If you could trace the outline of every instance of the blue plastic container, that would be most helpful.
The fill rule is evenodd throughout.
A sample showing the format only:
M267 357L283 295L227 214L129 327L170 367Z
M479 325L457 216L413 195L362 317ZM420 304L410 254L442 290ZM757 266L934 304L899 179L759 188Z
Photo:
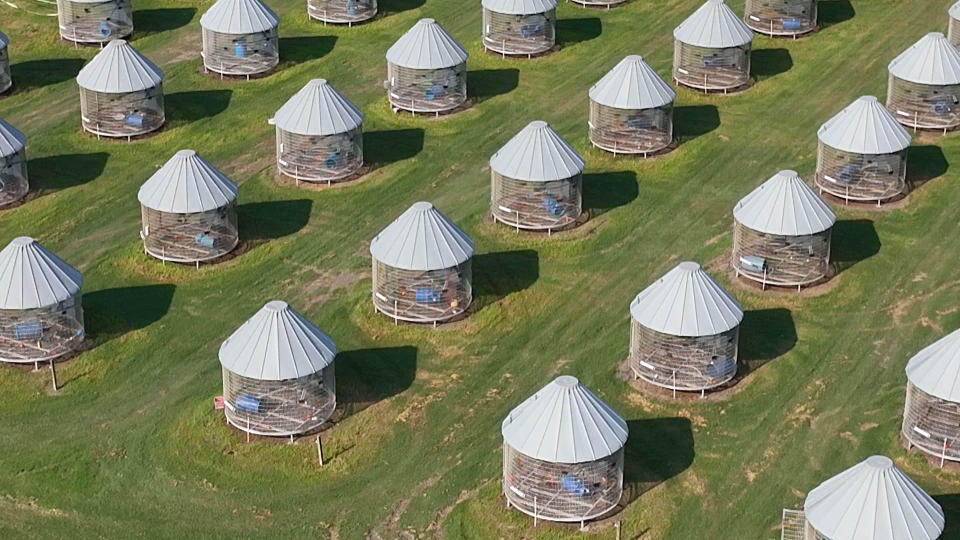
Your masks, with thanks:
M562 480L562 487L563 489L580 497L586 496L589 492L578 477L571 475L565 475Z
M41 321L32 321L17 325L14 330L15 339L21 341L35 341L41 339L43 332L43 325Z
M246 43L237 41L239 42L235 42L235 53L236 57L240 58L244 58L246 53Z
M215 239L211 236L204 233L198 233L195 237L195 242L199 245L206 248L213 248L215 243Z
M124 119L125 124L133 127L140 128L143 126L143 122L144 118L141 114L132 113L127 115Z
M418 288L416 291L416 301L419 303L439 303L441 300L441 291L427 288Z
M259 413L261 404L260 400L252 396L246 395L241 395L237 397L236 404L236 408L248 412Z

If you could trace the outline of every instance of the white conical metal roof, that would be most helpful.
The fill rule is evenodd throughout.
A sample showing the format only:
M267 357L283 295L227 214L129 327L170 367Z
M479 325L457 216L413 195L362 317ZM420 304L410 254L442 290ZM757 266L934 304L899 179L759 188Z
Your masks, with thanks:
M646 109L659 107L672 103L676 97L676 91L651 67L638 55L631 55L624 58L589 90L589 98L598 104L621 109Z
M322 136L343 133L354 129L362 125L364 116L361 110L324 79L313 79L285 103L274 116L274 124L283 131L312 136Z
M83 274L30 237L17 237L0 252L0 309L9 310L20 310L44 308L54 306L71 298L80 292L83 282Z
M628 436L627 422L610 406L572 376L560 376L513 409L502 423L502 433L505 443L521 453L535 459L556 463L582 463L595 461L611 455L623 448Z
M804 504L805 518L818 532L833 540L933 540L939 538L944 528L944 515L940 505L885 456L872 456L828 480L809 492Z
M373 258L382 263L395 268L420 271L439 270L454 267L469 260L474 253L475 245L472 239L460 228L428 202L417 202L384 229L371 241L370 252Z
M953 85L960 84L960 53L954 48L943 34L938 32L930 32L890 62L888 69L893 76L903 80L921 84L940 85Z
M958 1L949 8L948 13L953 19L960 20L960 1Z
M675 39L690 45L708 48L724 48L741 46L752 42L754 35L753 31L743 22L723 0L707 0L703 5L674 30Z
M10 156L24 149L28 140L25 135L11 124L0 118L0 157L5 157Z
M420 20L387 50L386 59L392 64L413 69L438 69L456 66L466 61L469 55L463 47L432 18L425 18Z
M839 150L859 154L883 154L899 152L911 145L911 135L894 117L884 105L874 96L862 96L849 105L821 126L818 131L818 139L826 145Z
M273 381L295 379L311 375L332 364L337 353L337 348L332 338L283 301L270 301L223 342L219 351L219 359L222 366L235 374L253 379Z
M519 15L528 15L545 13L557 8L557 0L482 0L482 6L491 11L504 14Z
M280 18L267 5L259 0L218 0L200 18L201 27L210 31L227 34L249 34L268 31L279 26Z
M911 383L924 392L944 400L960 403L960 330L956 330L923 349L909 360L905 370L908 379Z
M545 121L533 121L528 124L491 157L490 166L498 174L514 179L526 181L553 181L567 179L582 173L585 167L585 162L581 155Z
M738 326L743 318L743 310L735 298L724 289L695 262L682 262L636 296L630 306L632 318L645 327L669 335L690 337L720 334Z
M180 150L141 186L138 195L139 202L147 207L161 212L186 214L204 212L222 208L235 200L238 194L238 187L229 178L200 156L193 150Z
M126 40L112 40L89 62L81 69L76 79L79 86L88 90L103 93L122 93L135 92L156 87L164 81L164 74L162 70L133 47Z
M832 209L794 170L782 170L766 181L737 203L734 209L734 217L736 221L753 230L773 235L796 236L815 234L830 229L836 221L836 215Z
M1 30L0 32L0 49L6 48L9 44L9 39Z

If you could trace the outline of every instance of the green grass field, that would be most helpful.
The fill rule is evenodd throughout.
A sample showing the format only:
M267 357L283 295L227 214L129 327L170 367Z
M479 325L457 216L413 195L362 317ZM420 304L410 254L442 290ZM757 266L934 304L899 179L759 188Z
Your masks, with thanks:
M959 325L960 184L949 162L960 157L960 136L917 136L908 164L915 191L895 209L840 208L833 249L840 273L824 295L759 294L731 284L723 262L731 246L733 204L780 168L794 168L808 178L815 168L817 127L860 94L886 95L887 62L929 30L945 30L947 0L822 0L820 33L799 41L756 38L753 89L727 98L679 90L676 114L679 149L657 160L618 159L591 148L587 138L588 88L626 54L641 53L663 75L670 74L673 29L701 0L637 0L610 12L560 5L559 51L537 60L504 60L481 51L479 0L382 0L383 15L370 24L345 29L307 21L304 0L270 0L281 17L281 69L251 83L215 80L200 73L200 14L210 3L193 0L136 0L134 45L166 70L168 126L154 137L131 143L100 141L81 133L75 73L97 51L56 42L56 20L24 11L50 12L51 5L18 0L19 10L0 4L0 28L10 36L16 92L0 100L0 115L29 135L30 202L0 214L0 246L19 235L32 235L83 271L89 350L57 371L64 388L52 395L47 372L0 368L0 537L233 537L253 535L332 538L614 538L609 522L580 534L575 526L533 525L531 518L506 509L500 491L500 421L510 409L561 372L576 375L630 420L624 539L779 539L780 509L800 507L808 489L873 453L887 454L936 498L947 512L947 538L960 538L960 476L933 468L898 445L906 362L913 353ZM222 340L269 299L285 298L334 337L342 351L336 369L342 420L322 434L328 463L320 470L310 438L291 445L259 440L247 445L212 406L222 389L217 351ZM703 262L748 310L741 334L741 356L750 371L739 392L725 400L669 402L642 396L614 375L628 348L628 304L634 295L682 259ZM475 311L455 330L397 325L373 314L369 298L369 239L416 200L430 200L471 234L477 243ZM144 255L139 244L138 186L178 149L194 148L240 184L241 257L199 269L160 264ZM516 234L489 220L489 156L534 118L550 121L588 160L583 190L593 219L576 231L552 236ZM366 160L378 167L364 181L339 189L311 191L276 184L273 129L266 121L306 80L324 76L366 112ZM437 120L396 115L386 106L384 51L419 18L435 17L469 49L471 110Z

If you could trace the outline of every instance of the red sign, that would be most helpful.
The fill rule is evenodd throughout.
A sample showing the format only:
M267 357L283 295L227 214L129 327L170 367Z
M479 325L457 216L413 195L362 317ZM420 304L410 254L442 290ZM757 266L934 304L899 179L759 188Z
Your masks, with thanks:
M215 408L217 410L221 410L225 408L223 396L217 396L214 398Z

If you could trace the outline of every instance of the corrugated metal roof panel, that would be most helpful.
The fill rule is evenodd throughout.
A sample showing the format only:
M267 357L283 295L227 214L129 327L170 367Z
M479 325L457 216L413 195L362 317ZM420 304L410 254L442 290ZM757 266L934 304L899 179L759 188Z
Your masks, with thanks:
M599 104L620 109L647 109L659 107L672 103L676 98L676 91L650 66L638 55L629 55L622 60L590 89L589 94L590 99Z
M370 252L373 258L382 263L395 268L420 271L439 270L454 267L469 260L474 254L475 244L466 233L428 202L417 202L384 229L371 241Z
M13 310L21 310L51 307L70 299L82 290L83 278L80 272L30 237L17 237L0 252L0 309Z
M818 139L828 146L842 151L866 155L896 153L910 146L912 136L874 96L862 96L849 105L821 126L818 131Z
M183 214L204 212L219 209L233 202L238 194L238 188L229 178L201 157L193 150L180 150L141 186L138 195L139 202L149 208L162 212Z
M836 215L832 209L795 171L785 170L776 174L738 202L734 209L734 218L743 225L753 230L774 235L797 236L816 234L831 228L836 221Z
M734 297L724 289L695 262L682 262L636 296L630 306L631 315L637 322L650 329L669 335L690 337L716 335L737 327L743 319L743 309Z
M673 31L675 39L690 45L708 48L721 48L738 47L752 42L754 35L753 31L725 4L724 0L708 0Z
M921 84L940 85L953 85L960 84L960 53L954 48L943 34L938 32L930 32L890 62L888 69L891 74L900 79Z
M200 23L202 28L215 32L226 34L249 34L268 31L279 26L280 18L267 5L259 0L218 0L201 16Z
M282 130L293 133L314 136L332 135L350 131L362 125L365 116L359 109L324 79L314 79L309 82L280 108L274 116L274 124Z
M482 6L491 11L504 14L523 15L527 15L544 13L557 8L557 0L482 0Z
M491 157L490 166L498 174L518 180L543 182L567 179L582 173L585 167L585 162L578 152L547 123L542 121L532 121Z
M81 69L76 79L79 86L92 91L104 93L122 93L135 92L156 87L164 81L164 74L162 70L133 47L126 40L112 40L89 62Z
M960 330L956 330L923 349L910 359L906 367L906 374L909 381L921 390L926 393L951 402L960 403Z
M432 18L425 18L420 20L388 49L386 56L388 62L398 66L414 69L438 69L456 66L466 61L469 55L463 47Z
M0 118L0 157L6 157L15 154L24 149L27 143L27 139L25 135L11 124Z

